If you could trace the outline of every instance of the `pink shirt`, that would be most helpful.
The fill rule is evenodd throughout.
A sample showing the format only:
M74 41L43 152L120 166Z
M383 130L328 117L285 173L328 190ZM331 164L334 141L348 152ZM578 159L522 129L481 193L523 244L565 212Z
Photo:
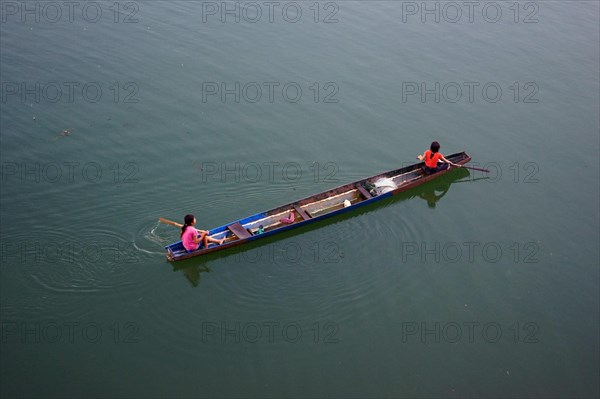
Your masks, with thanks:
M189 251L197 250L199 246L200 245L194 242L194 237L199 235L195 228L190 226L189 228L188 226L182 236L182 243L185 249Z

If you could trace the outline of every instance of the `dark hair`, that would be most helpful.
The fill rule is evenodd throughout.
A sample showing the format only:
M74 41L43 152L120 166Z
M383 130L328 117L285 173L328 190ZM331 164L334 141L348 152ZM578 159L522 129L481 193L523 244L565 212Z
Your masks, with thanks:
M439 142L435 141L434 140L431 144L430 148L431 152L430 154L430 158L432 158L434 154L438 152L440 148L440 146Z
M195 218L193 214L186 214L184 218L184 224L181 229L181 234L180 236L182 237L186 229L194 223L194 220Z

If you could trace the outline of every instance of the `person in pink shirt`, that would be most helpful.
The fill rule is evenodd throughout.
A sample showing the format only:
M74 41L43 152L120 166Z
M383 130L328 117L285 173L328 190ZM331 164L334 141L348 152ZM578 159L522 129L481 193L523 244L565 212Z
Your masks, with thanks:
M219 240L213 238L208 235L208 231L204 230L196 230L194 226L196 222L196 218L191 214L187 214L184 218L184 224L181 229L181 235L182 243L184 247L187 251L193 251L199 249L201 243L203 244L203 248L208 248L208 242L218 243L219 245L223 243L224 239Z

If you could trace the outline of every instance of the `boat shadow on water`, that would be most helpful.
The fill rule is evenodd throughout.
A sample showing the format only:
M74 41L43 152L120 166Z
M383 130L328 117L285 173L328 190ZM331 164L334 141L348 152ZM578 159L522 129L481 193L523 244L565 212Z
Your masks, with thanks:
M425 200L430 208L435 208L438 201L446 195L450 187L454 183L467 182L471 182L482 179L481 178L467 179L470 175L469 169L464 168L459 168L436 179L407 191L396 196L398 198L393 198L395 202L414 198L416 197Z
M349 212L341 214L334 218L325 219L320 221L258 240L250 242L243 246L237 246L228 249L207 254L201 257L191 258L174 263L168 262L173 268L173 272L182 272L194 288L200 284L202 274L211 272L210 263L233 256L239 255L243 252L270 245L274 242L304 234L323 227L343 222L347 220L397 203L416 198L424 199L430 208L435 208L436 204L447 194L452 183L473 182L482 178L472 178L469 171L465 168L458 168L443 175L436 179L394 196L364 206Z

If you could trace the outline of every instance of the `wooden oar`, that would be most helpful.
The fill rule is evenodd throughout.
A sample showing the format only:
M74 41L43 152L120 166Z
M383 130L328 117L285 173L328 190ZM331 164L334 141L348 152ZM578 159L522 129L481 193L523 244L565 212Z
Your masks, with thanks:
M166 224L181 228L184 225L164 218L159 218L159 221L165 224Z
M455 167L461 167L469 169L483 172L487 173L491 173L490 172L489 170L480 168L463 165L458 165ZM417 159L421 160L418 156Z
M490 173L490 171L486 169L479 168L468 166L462 165L458 167L461 167L469 169L483 172L488 173Z

